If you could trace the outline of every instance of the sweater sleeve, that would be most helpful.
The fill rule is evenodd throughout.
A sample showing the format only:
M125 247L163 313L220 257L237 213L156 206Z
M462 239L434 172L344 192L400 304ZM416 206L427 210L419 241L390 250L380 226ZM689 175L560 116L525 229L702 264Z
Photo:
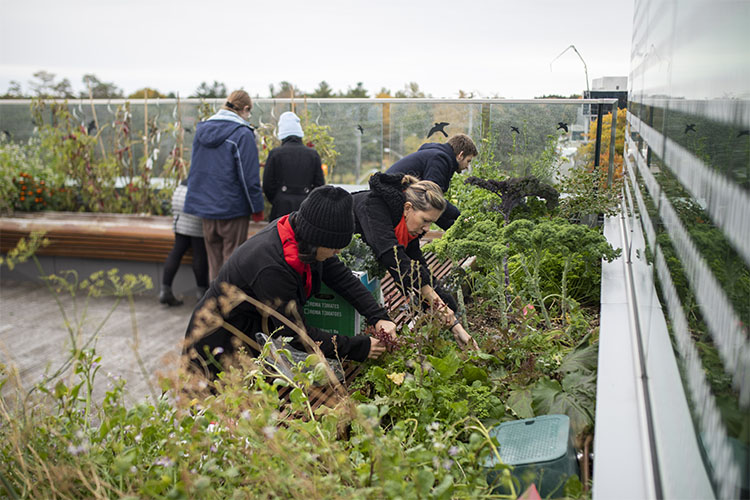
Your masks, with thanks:
M368 324L374 324L381 320L390 320L386 310L378 304L372 294L352 272L337 257L333 257L323 262L323 282L340 295L367 319Z
M325 184L325 178L323 174L321 159L316 150L315 153L315 163L316 167L313 182L313 188L321 186Z
M436 223L441 229L446 230L452 226L460 215L460 211L456 206L449 202L447 202L446 208L442 215L436 222Z
M262 188L267 200L272 204L280 185L279 184L276 178L276 173L277 167L276 156L273 150L268 155L264 168L263 181Z
M434 182L440 187L443 192L447 191L450 185L451 179L453 172L453 166L444 154L438 154L429 159L425 167L422 179Z
M289 319L294 323L298 323L297 318L301 319L304 327L310 339L318 344L325 357L347 359L355 361L364 361L369 354L370 340L368 336L361 336L350 337L329 333L317 328L309 326L304 322L304 313L297 294L299 283L291 274L279 268L270 267L261 271L258 275L253 289L256 293L257 298L263 302L273 304L274 309ZM268 332L276 336L289 337L293 339L290 344L296 349L303 351L308 350L303 342L294 330L284 325L282 321L269 315L268 320Z
M254 134L251 129L246 131L249 133L242 133L239 137L237 146L238 152L237 165L239 169L238 176L246 195L252 213L262 212L264 208L263 197L260 180L260 169L257 148Z

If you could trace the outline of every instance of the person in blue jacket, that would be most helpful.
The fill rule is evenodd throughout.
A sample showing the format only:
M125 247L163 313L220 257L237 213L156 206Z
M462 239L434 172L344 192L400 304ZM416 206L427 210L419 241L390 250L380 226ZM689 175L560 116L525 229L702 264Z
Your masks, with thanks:
M444 193L448 190L453 174L467 169L473 159L478 153L476 146L470 137L465 134L457 134L450 137L446 143L427 143L422 145L418 151L408 155L397 161L386 171L390 174L404 174L414 176L421 180L431 181L438 185ZM446 230L453 224L460 214L459 209L448 201L447 207L436 223L439 227Z
M211 280L215 279L223 263L247 238L250 215L255 222L263 220L264 201L261 186L258 153L253 129L247 121L250 116L252 105L251 97L244 90L236 90L231 93L221 110L207 120L197 125L192 150L191 164L188 180L188 191L183 212L203 218L203 230L209 265L209 276Z

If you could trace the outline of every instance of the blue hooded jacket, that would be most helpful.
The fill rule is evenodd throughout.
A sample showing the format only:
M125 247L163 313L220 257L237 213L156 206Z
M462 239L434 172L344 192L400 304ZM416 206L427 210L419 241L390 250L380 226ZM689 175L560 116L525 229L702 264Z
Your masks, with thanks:
M253 131L249 124L232 111L220 110L217 114L197 125L193 143L191 165L188 180L188 193L185 201L184 212L207 219L232 219L263 211L264 203L260 180L258 153Z
M434 143L427 143L421 146L419 150L402 158L396 162L386 171L390 174L406 174L415 176L422 180L427 180L436 183L444 193L448 190L453 173L457 172L459 165L452 147L448 144ZM446 209L436 224L445 230L453 224L460 214L458 208L448 202Z

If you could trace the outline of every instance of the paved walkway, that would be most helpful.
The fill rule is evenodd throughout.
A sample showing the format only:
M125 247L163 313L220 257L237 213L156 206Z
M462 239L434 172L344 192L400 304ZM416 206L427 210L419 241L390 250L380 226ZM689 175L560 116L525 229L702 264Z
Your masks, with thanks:
M147 382L138 366L136 355L136 348L157 391L156 374L177 368L182 339L196 300L192 297L185 297L185 303L182 307L169 308L158 303L152 290L149 295L135 297L135 319L138 341L136 346L131 310L127 301L121 301L114 309L96 338L96 352L101 358L101 368L95 381L94 398L101 401L113 376L123 377L126 381L127 400L131 402L140 401L150 393ZM64 322L63 316L53 294L43 285L30 282L0 280L0 363L17 367L22 385L27 388L44 377L45 373L54 373L70 355L71 339ZM91 338L98 325L105 319L115 303L115 298L91 298L87 308L84 297L75 302L69 297L60 296L62 305L71 323L76 324L82 319L81 338L85 340ZM2 393L7 395L10 389L6 386Z

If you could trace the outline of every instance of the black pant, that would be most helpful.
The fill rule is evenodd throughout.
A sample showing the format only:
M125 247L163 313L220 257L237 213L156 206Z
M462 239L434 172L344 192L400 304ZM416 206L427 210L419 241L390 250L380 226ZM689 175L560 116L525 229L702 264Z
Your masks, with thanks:
M188 249L192 247L193 255L192 266L196 281L197 286L207 288L209 283L208 276L208 262L206 250L203 237L192 237L176 233L174 245L167 258L165 263L162 284L171 287L175 274L176 274L183 256Z

